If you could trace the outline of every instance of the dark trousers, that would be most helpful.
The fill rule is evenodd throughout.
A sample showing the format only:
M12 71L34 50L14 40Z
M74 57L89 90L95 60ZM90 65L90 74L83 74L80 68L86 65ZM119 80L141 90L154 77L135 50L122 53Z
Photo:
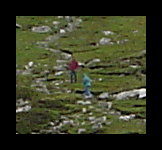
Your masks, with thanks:
M76 84L77 80L77 75L75 71L73 70L71 70L70 75L71 83L75 82Z

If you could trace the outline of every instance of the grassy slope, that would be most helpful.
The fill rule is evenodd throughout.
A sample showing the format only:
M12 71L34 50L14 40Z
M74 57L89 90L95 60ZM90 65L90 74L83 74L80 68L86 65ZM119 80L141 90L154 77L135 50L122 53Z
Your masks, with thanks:
M132 89L144 86L146 86L146 78L139 79L134 75L127 76L105 75L97 74L103 72L112 72L129 71L134 69L129 68L129 65L122 66L122 62L120 60L123 58L129 58L133 56L138 56L142 50L146 49L146 21L144 16L110 16L104 17L86 16L79 16L84 20L80 27L75 32L68 33L68 37L60 38L55 44L51 44L50 47L60 49L58 48L65 49L72 51L78 60L82 62L95 58L100 58L101 60L100 65L111 64L115 66L102 69L81 69L78 73L78 83L71 85L67 83L62 84L61 88L65 88L77 90L82 90L82 84L80 84L83 72L87 72L93 80L93 84L92 91L114 92ZM74 103L77 99L82 100L82 96L67 94L57 96L54 94L49 96L35 92L35 94L28 94L26 91L26 97L30 98L35 108L29 113L17 114L17 131L20 133L29 133L32 131L43 129L47 126L46 122L60 117L61 112L65 113L80 112L81 108ZM55 55L40 48L35 45L36 41L41 41L53 33L40 34L38 33L32 33L30 30L30 26L45 25L52 27L52 21L59 20L57 17L53 16L16 16L16 22L22 25L23 29L16 29L16 64L21 68L30 61L33 61L42 65L45 64L54 65L57 58ZM117 120L114 116L114 123L110 126L105 126L103 133L121 133L132 132L145 133L145 125L136 119L134 121L125 123ZM109 30L114 32L116 34L108 36L113 39L114 42L118 40L129 39L127 43L119 45L115 44L106 46L101 46L96 49L89 44L92 42L98 42L103 37L107 37L103 35L102 30ZM22 97L26 90L26 88L29 89L29 93L33 90L30 87L32 75L24 77L18 75L16 83L21 87L22 86L26 87L17 90L17 98ZM114 108L124 112L125 113L133 113L140 108L130 108L128 103L124 104L120 102L115 102ZM63 99L63 105L59 105L60 110L54 107L49 108L47 104L40 106L39 103L39 99L47 99L50 98L54 104ZM35 115L37 111L41 113L42 118L47 118L41 122L30 122ZM139 101L131 100L132 105L142 103ZM138 60L145 66L145 57ZM68 78L67 73L60 77L60 80ZM70 133L77 133L75 128L68 131ZM143 115L145 111L145 106L139 111ZM137 62L137 59L131 59L132 64ZM102 82L98 82L98 78L103 78ZM62 27L66 23L61 20ZM131 32L136 30L140 31L136 33ZM37 127L37 123L41 124ZM64 100L70 100L68 102ZM72 99L74 102L71 101L71 97ZM66 104L71 104L70 106Z

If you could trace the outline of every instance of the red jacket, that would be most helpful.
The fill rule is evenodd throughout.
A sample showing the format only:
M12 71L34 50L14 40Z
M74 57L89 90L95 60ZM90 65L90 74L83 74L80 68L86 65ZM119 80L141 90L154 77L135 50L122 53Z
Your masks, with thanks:
M76 70L79 66L77 61L76 60L72 60L69 65L69 67L68 65L69 70Z

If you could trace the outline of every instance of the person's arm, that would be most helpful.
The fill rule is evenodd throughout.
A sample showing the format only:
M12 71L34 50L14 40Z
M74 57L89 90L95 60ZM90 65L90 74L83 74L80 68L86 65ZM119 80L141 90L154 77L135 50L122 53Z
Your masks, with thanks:
M80 68L80 67L77 61L76 62L76 69Z
M71 66L71 62L69 63L68 64L68 70L70 70Z

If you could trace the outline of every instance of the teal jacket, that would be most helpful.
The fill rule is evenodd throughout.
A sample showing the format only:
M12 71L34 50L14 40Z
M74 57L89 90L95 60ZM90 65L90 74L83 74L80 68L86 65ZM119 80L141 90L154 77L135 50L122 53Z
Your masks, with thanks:
M91 81L92 81L85 73L83 79L83 84L85 87L90 86L91 86Z

